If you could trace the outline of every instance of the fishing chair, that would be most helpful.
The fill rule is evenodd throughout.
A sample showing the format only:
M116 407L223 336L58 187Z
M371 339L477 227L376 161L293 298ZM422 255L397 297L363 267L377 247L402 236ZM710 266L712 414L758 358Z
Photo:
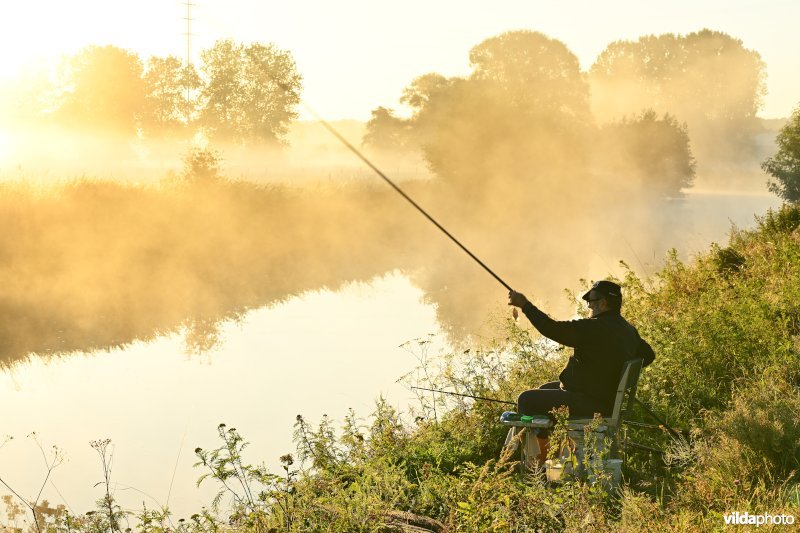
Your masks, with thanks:
M642 359L625 361L622 371L611 416L600 418L598 426L594 428L596 450L601 453L606 451L606 440L610 441L610 448L607 455L608 459L617 460L617 464L622 465L619 461L621 450L619 435L620 427L632 410L639 376L643 363ZM520 463L520 471L534 471L536 467L536 457L539 452L536 436L540 430L552 428L554 424L550 418L544 415L536 415L522 420L501 420L502 424L511 427L507 444L516 438L520 439L521 458ZM575 446L569 451L575 454L579 466L583 464L585 431L594 424L594 419L578 418L570 418L567 422L568 437ZM613 476L619 476L616 471Z

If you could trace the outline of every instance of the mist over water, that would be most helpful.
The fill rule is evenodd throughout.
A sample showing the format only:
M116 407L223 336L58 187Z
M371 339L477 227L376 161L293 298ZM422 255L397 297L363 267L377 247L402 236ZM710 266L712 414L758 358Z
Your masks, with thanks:
M260 162L245 179L230 179L224 152L221 176L206 180L190 180L171 169L159 179L127 184L105 179L75 179L36 186L13 180L0 185L3 260L0 269L5 288L0 300L2 360L6 366L33 353L44 355L103 349L184 329L189 347L201 351L215 345L217 323L309 290L333 289L352 281L365 281L397 269L409 277L436 309L439 323L456 338L480 332L488 314L503 307L506 290L380 180L359 168L355 158L322 135L304 135L308 143L295 145L278 155L261 152L246 154ZM510 285L525 292L556 315L569 316L575 309L562 290L579 291L580 281L625 274L618 261L623 260L638 274L653 274L668 249L675 247L686 257L725 235L731 221L741 224L778 201L766 196L693 195L673 200L631 195L610 199L563 178L560 184L525 185L519 194L501 178L466 194L424 172L411 171L397 180L425 208ZM343 178L320 171L321 178L267 182L256 175L272 166L309 173L308 153L327 153L327 161ZM417 159L379 153L369 154L382 168L416 169ZM247 161L242 150L230 164L243 170ZM119 151L133 153L131 146L116 146Z
M424 292L453 341L478 332L489 311L502 307L506 291L317 124L292 122L302 80L289 53L271 46L220 41L203 54L199 74L173 58L149 58L146 64L134 53L110 46L89 47L67 60L64 80L12 87L3 111L15 129L0 136L0 221L6 231L0 238L0 275L6 289L0 299L0 360L6 365L32 354L49 355L117 346L186 328L189 345L200 351L214 345L217 323L309 290L330 289L399 270ZM411 111L406 119L381 106L367 124L344 120L334 124L370 157L499 276L556 314L572 314L575 305L562 292L579 290L582 282L625 273L620 260L639 274L651 274L671 247L687 253L708 223L738 215L711 207L695 217L686 194L693 187L764 192L759 163L774 148L768 140L770 128L756 117L765 89L765 66L758 53L727 34L704 29L687 35L666 34L610 43L586 73L566 44L535 31L519 30L490 37L469 50L470 74L459 78L429 72L409 81L399 101ZM211 142L196 168L181 160L203 142ZM111 73L123 81L124 91L106 83ZM226 101L225 86L239 96Z

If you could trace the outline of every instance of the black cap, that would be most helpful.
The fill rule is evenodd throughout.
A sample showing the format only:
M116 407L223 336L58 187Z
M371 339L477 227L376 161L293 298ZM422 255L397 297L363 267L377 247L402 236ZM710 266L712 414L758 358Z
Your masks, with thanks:
M588 301L590 292L594 291L603 295L621 298L622 294L620 285L610 281L602 280L594 283L590 289L582 297L583 300Z

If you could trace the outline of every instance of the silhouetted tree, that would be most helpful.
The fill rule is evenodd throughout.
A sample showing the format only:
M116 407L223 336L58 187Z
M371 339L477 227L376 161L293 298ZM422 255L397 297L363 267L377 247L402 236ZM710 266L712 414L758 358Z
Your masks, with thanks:
M409 106L416 111L422 109L429 101L431 97L442 91L446 90L453 83L448 78L436 73L428 73L414 79L408 87L404 89L400 102Z
M143 69L141 61L137 55L129 51L113 46L89 46L67 60L64 66L64 77L62 87L63 97L56 114L69 125L94 129L114 130L122 133L135 134L138 126L138 121L144 110L145 102L145 85L142 77Z
M142 118L142 126L147 134L161 134L184 130L190 123L196 111L196 92L202 85L202 81L192 65L183 66L181 60L173 56L166 57L151 57L148 61L144 77L145 89L146 93L144 110Z
M419 140L426 158L433 170L454 183L466 194L477 197L475 187L481 188L493 184L517 188L553 181L553 176L574 173L584 165L586 128L590 125L588 90L577 59L564 44L536 32L514 31L488 39L472 49L469 57L474 70L469 77L446 79L437 75L427 75L416 79L404 93L404 101L416 109L412 121L413 133Z
M678 122L675 117L666 114L660 119L654 110L646 110L631 118L626 118L619 122L607 125L602 128L600 138L595 148L597 159L596 169L609 174L607 181L616 189L624 189L626 185L635 187L637 192L642 192L659 197L674 197L680 195L682 189L690 187L694 179L696 163L692 153L686 125Z
M631 114L643 108L651 108L660 113L669 112L688 124L694 143L704 154L721 158L740 158L748 156L754 146L753 137L758 127L755 117L765 93L765 65L758 53L744 48L742 41L723 33L706 29L684 36L669 34L644 36L637 41L617 41L609 45L599 56L590 70L594 112L599 119L608 120Z
M366 130L362 141L365 146L380 150L400 150L406 148L409 140L409 122L395 116L393 110L383 107L379 107L371 112L371 117L366 126Z
M768 183L769 190L785 200L792 202L800 202L800 106L795 110L787 123L780 131L776 138L778 149L776 154L766 159L762 164L762 169L776 179Z
M617 41L610 44L598 57L591 69L589 78L596 97L598 114L606 116L618 116L631 113L647 105L657 111L674 113L683 119L740 120L754 117L761 104L765 91L765 66L758 53L744 48L742 42L724 33L705 29L685 36L670 34L644 36L637 41Z
M257 140L278 143L287 130L288 123L297 116L294 108L299 101L301 77L289 52L279 50L273 45L254 44L247 46L228 40L216 42L213 47L201 53L202 63L201 70L207 79L201 95L202 103L199 119L199 123L212 138L239 141Z
M203 148L193 147L183 157L184 168L182 176L186 182L194 184L206 184L217 181L221 179L221 165L222 159L221 155L218 151L208 148Z
M581 72L577 57L561 42L537 32L525 31L511 31L486 40L470 50L470 62L473 68L472 79L491 82L503 92L513 106L526 113L551 113L561 118L572 116L584 122L589 117L588 86Z

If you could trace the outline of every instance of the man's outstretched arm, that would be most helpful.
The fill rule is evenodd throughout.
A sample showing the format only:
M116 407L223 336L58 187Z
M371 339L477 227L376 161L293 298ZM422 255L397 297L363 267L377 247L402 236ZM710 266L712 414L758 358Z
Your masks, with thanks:
M575 347L577 343L577 332L573 322L556 321L551 318L532 304L524 294L514 291L510 291L509 296L509 305L519 307L535 328L544 336L566 346Z

